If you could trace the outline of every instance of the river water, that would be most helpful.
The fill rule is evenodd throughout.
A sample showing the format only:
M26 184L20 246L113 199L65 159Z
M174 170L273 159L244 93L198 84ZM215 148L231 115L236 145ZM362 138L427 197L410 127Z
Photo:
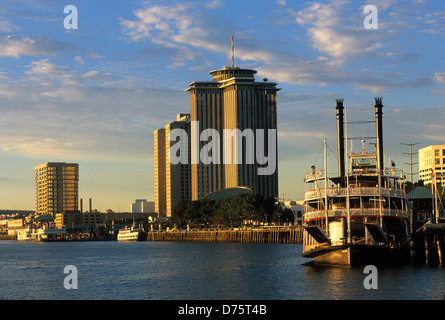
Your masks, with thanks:
M186 242L131 242L99 241L43 243L11 241L0 241L0 299L15 300L167 300L301 300L309 299L338 300L352 299L369 300L441 300L445 298L445 268L415 265L377 269L373 283L378 289L366 289L364 285L367 275L362 268L319 266L309 263L310 260L300 257L302 246L297 244L200 243ZM66 277L74 278L75 273L63 273L67 265L74 266L77 273L77 289L65 289Z

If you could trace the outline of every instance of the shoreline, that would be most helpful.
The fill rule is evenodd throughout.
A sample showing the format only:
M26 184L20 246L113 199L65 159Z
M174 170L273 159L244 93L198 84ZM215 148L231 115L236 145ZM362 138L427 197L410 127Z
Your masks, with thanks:
M150 231L146 232L146 237L144 241L166 241L189 242L229 242L252 243L271 243L294 244L301 244L303 237L303 228L283 228L281 229L251 229L217 230L198 230L160 231ZM118 241L114 238L106 239L90 238L92 239L69 239L63 241ZM0 240L10 240L17 241L15 235L0 235Z

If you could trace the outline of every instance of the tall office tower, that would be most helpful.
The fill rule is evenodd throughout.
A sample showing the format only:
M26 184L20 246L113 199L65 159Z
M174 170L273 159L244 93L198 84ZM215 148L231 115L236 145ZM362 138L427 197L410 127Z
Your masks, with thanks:
M207 129L213 129L218 132L220 139L219 149L211 151L219 154L219 161L204 163L200 159L192 164L192 199L197 200L212 192L226 188L242 186L250 188L254 193L266 196L278 196L277 138L269 139L269 132L277 130L277 90L277 84L266 79L261 82L255 81L256 70L242 69L233 66L211 71L212 81L196 81L190 84L186 91L190 92L191 115L192 127L197 128L197 133L195 138L192 131L192 143L197 140L198 152L209 143L206 139L200 139L203 132ZM266 166L272 166L267 174L260 173ZM267 155L270 161L275 156L274 163L264 163ZM230 137L227 132L235 133ZM257 133L259 128L262 134ZM238 135L235 129L239 129Z
M419 164L419 179L424 181L424 184L432 184L435 178L437 184L440 185L445 186L445 145L432 145L418 150Z
M177 120L169 123L165 126L166 148L166 216L170 217L176 204L182 200L191 200L190 165L190 114L177 114ZM177 154L175 156L180 157L182 156L184 161L175 164L171 163L169 154L171 150ZM173 129L178 129L183 135L174 141L170 141L170 134ZM180 147L175 145L177 144L184 144ZM180 152L184 152L181 156Z
M155 211L161 218L166 216L166 155L166 150L165 141L166 143L165 128L161 128L154 131L154 157L155 189Z
M54 162L48 162L35 167L36 195L36 213L40 215L41 214L50 215L55 218L56 213L63 213L75 211L78 211L78 192L79 170L79 165L76 163Z
M178 114L176 120L169 123L164 127L155 131L155 210L161 216L170 217L173 209L177 203L183 200L191 200L190 165L190 114ZM182 156L184 161L177 163L171 163L169 154L171 149L178 157ZM183 135L175 140L170 141L170 133L176 129ZM178 143L184 144L179 148ZM184 155L179 153L184 151Z

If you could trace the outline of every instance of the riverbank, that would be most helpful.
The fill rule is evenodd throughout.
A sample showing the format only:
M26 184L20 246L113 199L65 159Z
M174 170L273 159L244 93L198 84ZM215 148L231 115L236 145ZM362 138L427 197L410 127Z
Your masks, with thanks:
M16 240L17 236L16 235L0 234L0 240Z
M189 242L229 242L252 243L272 243L295 244L301 244L303 237L303 228L281 228L279 229L257 229L211 230L196 230L188 231L184 230L178 231L150 231L146 233L146 241L166 241ZM70 238L66 241L97 240L116 240L115 237L109 237L75 238ZM16 235L0 235L0 240L16 240Z
M224 230L175 231L163 232L165 231L155 231L147 233L147 241L166 241L195 242L231 242L254 243L276 243L301 244L303 237L303 228L293 228L291 229L256 229Z

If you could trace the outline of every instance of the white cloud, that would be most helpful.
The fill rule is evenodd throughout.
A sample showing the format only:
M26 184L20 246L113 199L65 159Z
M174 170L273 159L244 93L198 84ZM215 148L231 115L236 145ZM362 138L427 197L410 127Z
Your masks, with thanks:
M65 73L69 70L69 66L60 66L56 64L49 62L49 61L48 57L47 59L43 59L39 61L37 61L31 62L31 66L30 64L31 69L27 71L26 72L26 73L31 74L46 75L61 74Z
M338 0L325 3L312 3L298 10L290 8L296 4L284 1L276 1L276 9L284 18L292 16L296 27L306 33L308 46L304 46L305 54L300 50L298 42L294 49L286 37L270 41L254 27L246 31L235 33L235 61L237 65L256 68L259 75L281 82L322 85L341 84L352 85L376 93L389 88L399 88L431 85L431 81L427 81L423 75L419 76L413 73L402 79L385 69L392 68L391 63L412 63L419 56L406 51L398 37L404 30L406 19L399 19L394 22L386 22L382 19L380 25L385 32L378 30L366 30L363 26L363 6L347 0ZM120 20L126 34L133 41L148 41L148 47L144 52L149 58L155 54L166 56L171 62L169 69L187 66L188 70L199 70L208 65L210 60L203 58L210 53L227 56L227 62L230 62L230 30L237 26L233 20L209 19L208 8L189 2L177 6L157 5L149 5L134 12L135 20ZM403 10L396 6L392 0L383 0L376 2L380 13L400 15ZM361 63L369 67L351 72L350 65ZM227 41L222 40L223 34L228 34Z
M187 28L192 22L191 16L186 13L188 7L184 4L180 4L173 7L157 5L143 9L136 10L134 13L137 19L138 20L121 20L121 23L127 30L126 34L134 41L139 41L145 39L150 39L161 44L169 40L171 36L175 34L175 28L182 29Z
M356 29L342 29L342 30L327 28L312 28L308 30L311 37L311 41L314 48L321 52L327 53L331 57L335 59L339 62L344 62L347 58L356 57L362 57L374 54L377 54L378 49L385 47L381 42L375 40L375 37L369 35L366 30Z
M17 29L19 28L10 22L5 20L0 20L0 32L8 33L12 32Z
M0 38L0 57L11 57L18 58L22 56L35 56L44 55L53 56L59 51L78 51L79 47L78 46L46 38L42 36L28 37L26 36L8 35Z
M74 59L74 60L82 65L85 65L85 63L84 59L80 56L76 56Z
M342 21L345 15L341 11L339 7L335 7L328 4L315 3L310 6L298 12L294 13L296 22L301 25L313 25L320 28L330 27L334 26L338 26L342 24Z
M435 80L440 83L443 84L445 84L445 72L436 72L434 75L434 80Z
M170 68L174 68L184 66L188 63L196 63L200 65L191 67L193 69L200 69L209 61L202 57L207 54L199 50L202 50L220 55L226 55L230 59L231 52L230 37L230 28L235 29L228 20L223 23L221 19L217 21L207 18L205 10L214 9L223 3L215 1L202 7L194 3L183 3L174 7L155 5L135 11L136 20L121 20L126 35L133 41L140 41L149 40L153 44L162 48L162 52L172 61ZM272 50L262 47L258 41L253 41L244 31L241 35L240 46L235 45L236 61L250 61L269 62L275 60L275 54ZM153 48L143 51L148 55L152 54ZM221 41L226 33L226 41ZM254 45L248 45L249 41Z

